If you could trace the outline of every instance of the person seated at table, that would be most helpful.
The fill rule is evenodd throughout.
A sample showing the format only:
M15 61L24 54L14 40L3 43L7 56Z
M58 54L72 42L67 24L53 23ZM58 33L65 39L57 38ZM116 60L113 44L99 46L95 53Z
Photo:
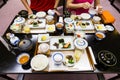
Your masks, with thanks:
M54 9L54 10L57 15L61 15L60 14L57 10L57 6L58 6L60 0L30 0L30 4L29 6L28 0L21 0L26 9L27 9L28 13L29 14L33 14L34 11L35 13L41 11L46 11L50 9Z
M92 5L93 1L94 1L94 6L98 9L98 13L101 13L102 11L102 6L100 4L100 0L71 0L67 0L66 7L66 9L67 7L69 11L70 9L71 13L75 14L88 13L88 11L91 7L92 9Z

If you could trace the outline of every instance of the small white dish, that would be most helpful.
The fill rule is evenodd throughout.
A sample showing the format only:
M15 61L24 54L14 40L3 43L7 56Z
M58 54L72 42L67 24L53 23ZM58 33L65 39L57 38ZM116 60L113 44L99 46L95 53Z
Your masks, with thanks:
M90 8L89 11L88 11L91 16L92 17L96 15L94 14L97 14L96 10L92 8Z
M73 23L74 22L73 19L72 19L68 17L69 18L65 18L64 21L66 23Z
M49 49L49 45L46 43L41 43L40 45L39 43L38 49L40 52L41 53L47 53Z
M47 15L46 17L47 21L51 21L55 18L51 15Z
M32 59L30 64L32 69L36 71L41 71L45 69L48 65L49 64L49 60L48 60L47 56L46 56L42 54L37 54L39 55L34 56Z
M76 47L76 48L80 49L84 49L88 46L88 42L84 39L80 38L76 38L78 39L75 39L74 43Z
M49 34L38 34L38 43L47 42L49 42Z
M79 16L81 16L81 18L87 20L85 19L90 19L91 18L90 14L86 13L83 13Z
M53 24L51 25L46 25L46 31L49 32L54 32L55 30L55 25Z
M93 19L94 23L99 23L101 19L99 16L94 16Z
M105 28L104 24L94 24L95 27L97 31L106 31L106 26Z
M78 31L74 32L75 39L76 38L85 38L86 35L84 31Z
M55 14L54 10L49 9L47 13L50 15L54 16Z
M38 12L37 11L36 16L39 18L44 18L46 16L46 12L42 11Z
M70 67L74 66L76 61L73 55L66 55L65 57L64 64L69 67Z
M25 22L25 18L21 17L17 17L14 21L14 24L23 24Z
M114 27L110 25L107 25L105 26L108 31L114 31Z

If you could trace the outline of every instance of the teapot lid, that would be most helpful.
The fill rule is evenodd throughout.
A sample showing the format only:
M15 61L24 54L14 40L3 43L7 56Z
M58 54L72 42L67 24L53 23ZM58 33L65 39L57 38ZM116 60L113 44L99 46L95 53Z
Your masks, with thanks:
M115 55L111 52L106 50L103 50L99 52L98 55L99 60L105 65L108 66L112 66L116 65L117 61L117 59Z
M23 49L25 49L29 48L32 44L31 40L25 39L23 40L21 40L18 46Z

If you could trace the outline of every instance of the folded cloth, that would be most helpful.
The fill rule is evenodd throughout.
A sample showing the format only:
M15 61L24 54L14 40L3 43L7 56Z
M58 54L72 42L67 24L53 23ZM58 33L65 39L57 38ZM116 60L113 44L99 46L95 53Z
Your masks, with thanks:
M101 16L102 19L104 24L114 23L115 22L115 18L114 17L110 12L111 11L105 10L103 10Z

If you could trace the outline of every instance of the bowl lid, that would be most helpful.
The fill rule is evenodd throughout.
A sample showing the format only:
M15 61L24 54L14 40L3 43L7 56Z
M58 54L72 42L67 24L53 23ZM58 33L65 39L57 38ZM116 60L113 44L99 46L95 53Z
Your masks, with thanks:
M74 22L71 18L67 17L69 18L65 18L64 21L66 23L73 23Z
M80 49L84 49L88 46L88 42L84 39L80 38L76 38L78 39L75 39L74 43L76 47L76 48Z
M31 47L32 43L32 41L27 39L24 39L20 41L18 46L22 49L26 49L30 47Z
M108 66L112 66L116 65L117 61L117 59L115 55L111 52L106 50L101 50L98 54L98 58L104 65Z

